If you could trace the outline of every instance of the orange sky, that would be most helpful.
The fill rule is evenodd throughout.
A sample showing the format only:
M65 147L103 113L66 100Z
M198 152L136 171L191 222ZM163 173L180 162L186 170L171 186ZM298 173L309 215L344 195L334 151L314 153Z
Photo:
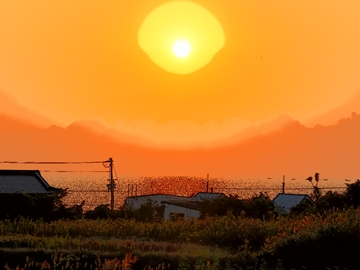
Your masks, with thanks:
M176 142L197 141L203 138L210 140L230 136L247 127L269 121L283 114L287 115L304 123L336 109L351 101L360 90L360 15L360 2L356 0L339 1L319 0L305 0L299 1L277 0L272 1L200 0L194 1L213 13L222 26L226 37L225 45L208 65L194 73L186 75L171 74L155 65L138 45L137 35L142 22L151 11L167 1L160 0L106 1L85 0L69 1L53 1L43 0L23 1L1 0L0 5L0 92L25 110L20 110L15 106L1 106L0 110L25 118L33 115L35 121L41 118L46 126L51 118L53 123L65 126L77 120L98 119L127 133L147 137L151 140ZM33 114L24 113L30 110Z

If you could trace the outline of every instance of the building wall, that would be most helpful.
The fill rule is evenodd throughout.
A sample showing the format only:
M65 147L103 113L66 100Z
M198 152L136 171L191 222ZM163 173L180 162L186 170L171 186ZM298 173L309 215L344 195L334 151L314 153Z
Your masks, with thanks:
M183 214L185 219L194 218L199 218L200 216L200 211L198 210L191 209L174 205L170 204L165 204L164 219L165 221L169 219L172 215L173 214Z

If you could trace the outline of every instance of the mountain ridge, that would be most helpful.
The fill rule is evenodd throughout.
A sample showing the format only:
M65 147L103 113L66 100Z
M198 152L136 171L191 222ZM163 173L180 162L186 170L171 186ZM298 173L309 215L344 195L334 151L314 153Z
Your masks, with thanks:
M4 119L14 123L21 120L4 116L0 117L1 132L0 137L0 160L31 161L67 161L90 160L106 160L109 156L113 157L121 174L126 175L156 175L160 174L203 175L207 173L221 177L250 176L287 175L295 177L312 174L317 171L329 177L357 178L360 173L357 164L357 155L360 151L360 145L357 140L360 136L360 115L354 113L348 118L339 120L336 125L307 127L303 125L298 121L290 121L279 129L266 134L258 134L238 143L219 146L210 148L176 149L161 149L151 148L125 142L120 142L104 133L100 134L91 131L88 127L75 123L65 128L53 125L47 128L32 127L25 129L6 129Z

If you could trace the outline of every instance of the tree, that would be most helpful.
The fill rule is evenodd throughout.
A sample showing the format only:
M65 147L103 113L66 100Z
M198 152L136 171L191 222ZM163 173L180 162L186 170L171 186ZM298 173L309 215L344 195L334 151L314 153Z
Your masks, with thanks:
M336 191L328 191L323 195L321 196L317 202L317 203L316 207L318 211L322 211L332 209L342 209L347 205L347 201L346 197L344 193L339 193Z
M360 206L360 180L358 179L355 183L349 184L347 184L347 187L345 192L345 196L349 206L351 205L355 207Z
M316 203L318 200L321 196L321 191L319 187L318 189L318 183L320 179L319 180L320 175L317 171L314 176L315 182L316 182L314 185L313 181L313 177L309 176L309 177L305 179L308 180L311 184L313 188L312 200L313 199Z
M245 213L249 216L256 218L262 218L267 217L269 213L273 213L275 209L275 206L269 196L260 192L259 196L254 196L248 200L245 201Z
M211 199L203 200L200 204L200 218L205 218L205 216L213 216L217 215L220 216L224 216L228 214L229 212L235 216L239 216L243 210L244 208L244 202L243 200L239 200L238 195L231 195L229 196L221 196L215 199Z
M157 205L153 200L149 199L145 203L141 204L139 208L133 209L135 208L123 208L120 215L124 216L126 218L132 218L138 221L150 221L148 222L157 221L162 221L164 218L165 205Z
M20 193L4 194L0 196L0 219L14 219L18 217L18 216L29 217L33 217L35 212L34 201L33 197L25 193L22 192Z
M270 213L269 212L273 213L275 207L269 196L262 193L258 194L248 199L239 199L237 195L235 196L231 195L229 196L222 196L216 199L212 200L206 200L200 203L200 218L204 218L206 216L224 216L230 213L235 216L243 216L245 213L245 216L256 218L262 218Z
M82 217L84 201L80 205L75 205L68 207L63 204L62 200L67 194L67 190L60 189L58 192L49 194L35 194L35 195L24 193L1 194L0 199L0 219L4 219L6 218L13 219L19 216L31 218L37 220L41 218L47 221L62 219L76 219Z
M112 212L108 204L102 204L96 207L95 208L95 209L87 211L84 215L85 218L88 219L106 219L110 217L112 217Z

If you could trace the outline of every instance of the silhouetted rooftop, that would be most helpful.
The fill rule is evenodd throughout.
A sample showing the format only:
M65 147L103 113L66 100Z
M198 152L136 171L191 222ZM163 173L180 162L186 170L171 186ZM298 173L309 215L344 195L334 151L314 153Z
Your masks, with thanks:
M279 207L283 208L284 209L286 213L290 213L290 209L293 207L306 200L313 202L311 198L308 195L304 194L286 194L280 193L273 199L273 203Z
M53 187L48 184L46 180L42 177L39 170L0 170L0 194L9 194L13 193L24 192L30 194L37 194L54 193L60 189L58 189Z
M218 198L222 196L225 196L225 194L221 193L212 193L202 192L198 192L191 200L191 201L195 201L199 202L205 200L213 200Z

